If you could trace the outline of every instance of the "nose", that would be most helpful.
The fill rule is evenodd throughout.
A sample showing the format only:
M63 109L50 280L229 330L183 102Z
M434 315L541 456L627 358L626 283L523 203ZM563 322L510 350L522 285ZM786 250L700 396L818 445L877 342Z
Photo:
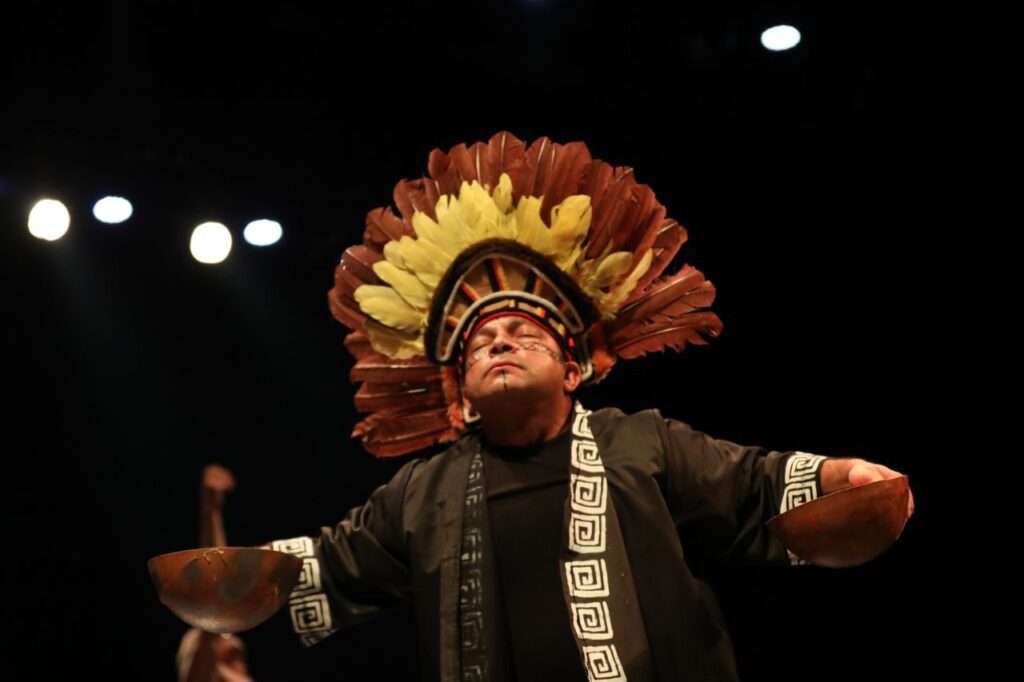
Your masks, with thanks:
M517 346L513 340L502 333L497 333L489 345L489 352L491 356L507 352L512 352Z

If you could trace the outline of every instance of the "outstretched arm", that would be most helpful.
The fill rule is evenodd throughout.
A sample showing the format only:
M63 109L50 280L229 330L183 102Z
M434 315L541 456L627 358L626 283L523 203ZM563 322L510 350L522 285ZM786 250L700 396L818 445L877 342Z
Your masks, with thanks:
M680 421L664 418L655 412L655 425L660 433L663 447L667 485L667 501L685 545L697 553L733 562L784 565L804 564L764 525L768 519L822 495L822 465L829 459L821 455L798 451L776 451L757 446L746 446L709 436Z
M422 459L410 461L402 467L388 483L376 489L366 503L353 509L334 527L323 527L317 535L272 541L263 547L296 555L303 559L302 573L286 607L295 633L304 645L311 646L337 630L373 618L410 599L413 593L407 545L404 530L404 503L407 487Z

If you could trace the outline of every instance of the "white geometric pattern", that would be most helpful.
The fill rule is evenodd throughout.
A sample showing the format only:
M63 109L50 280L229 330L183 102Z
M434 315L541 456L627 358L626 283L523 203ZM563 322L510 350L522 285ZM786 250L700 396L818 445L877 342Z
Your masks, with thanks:
M314 547L312 539L308 536L282 540L278 540L271 543L272 550L287 553L302 557L314 557Z
M780 504L780 514L795 508L805 503L818 498L821 492L818 488L817 475L827 457L798 451L786 461L784 478L785 486ZM802 559L787 548L787 555L791 565L810 565L808 561Z
M573 551L579 553L600 553L606 550L606 519L604 515L590 515L573 512L570 517L569 532L569 548Z
M310 536L274 541L270 544L272 549L302 557L303 563L298 582L290 595L289 610L293 629L300 637L300 641L308 647L322 640L334 632L329 602L323 588L319 561L315 555L315 544Z
M614 644L609 645L589 646L583 647L583 651L588 677L591 682L625 682L626 678L623 667Z
M573 561L565 563L567 582L571 596L583 599L609 597L609 586L605 559L598 559Z
M780 507L780 514L788 511L806 502L816 499L820 496L816 477L826 457L798 451L786 461L784 481L786 485L783 492Z
M788 459L786 464L785 483L796 481L814 480L816 474L821 464L826 458L820 455L798 451Z
M597 445L592 441L574 439L572 444L571 465L583 471L595 473L604 473L604 468L600 458Z
M593 514L604 514L606 510L607 485L605 476L591 476L579 474L571 474L571 506L573 510L584 513Z
M292 623L295 632L301 634L309 632L330 630L332 625L331 616L328 601L325 594L320 594L291 600L289 604Z
M571 602L573 624L578 638L590 640L607 640L613 637L613 633L607 601L597 601L595 602Z
M315 558L304 558L298 582L292 592L292 596L299 596L322 591L319 563Z
M606 559L601 556L590 559L564 560L565 580L575 637L583 655L588 678L592 682L625 682L626 674L614 643L610 642L599 646L584 646L585 641L612 640L614 636L608 599L611 592ZM588 554L603 554L606 550L608 490L606 472L589 424L589 412L576 402L571 453L569 534L568 547L571 553Z
M317 632L301 635L300 640L304 646L309 647L321 641L334 633L331 631L323 631L321 632Z
M587 439L592 439L593 437L589 424L589 411L583 411L577 405L577 412L574 418L573 428L572 431L574 436Z
M816 487L813 480L808 482L797 482L787 485L784 491L781 506L781 512L787 511L817 498Z

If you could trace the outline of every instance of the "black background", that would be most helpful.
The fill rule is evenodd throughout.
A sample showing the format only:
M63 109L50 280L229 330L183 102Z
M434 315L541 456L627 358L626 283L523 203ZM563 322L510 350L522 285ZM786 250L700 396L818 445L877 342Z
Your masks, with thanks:
M580 394L587 407L656 408L715 436L745 444L867 458L909 474L919 510L894 548L869 565L840 571L806 567L777 573L737 567L712 575L730 623L744 680L905 678L932 667L952 597L937 605L932 594L940 572L936 469L949 454L938 412L945 376L934 363L946 340L932 322L946 304L933 281L957 282L936 257L944 156L925 84L933 76L926 17L858 3L721 3L691 7L526 0L465 6L432 2L321 6L309 3L43 2L20 5L5 20L0 186L6 355L4 498L4 678L40 675L172 680L177 642L186 627L157 601L145 564L152 555L197 546L198 474L209 461L227 465L239 481L226 509L228 540L240 546L304 534L335 523L405 460L375 460L348 436L355 422L343 329L329 314L326 297L341 250L360 239L366 211L389 203L395 181L424 173L428 152L508 131L526 140L585 141L596 158L631 167L690 234L673 268L692 263L715 284L724 334L708 346L621 363L605 382ZM247 634L250 668L257 680L416 677L417 660L410 614L400 612L301 651L281 617ZM235 249L222 265L199 265L187 252L190 230L205 220L221 220L234 231ZM25 227L30 205L44 195L62 199L73 213L70 232L55 244L34 240ZM118 227L92 219L91 204L106 192L130 197L136 214ZM769 54L757 42L761 30L780 21L798 26L804 41L793 51ZM257 250L239 238L246 221L277 218L286 231L279 245Z

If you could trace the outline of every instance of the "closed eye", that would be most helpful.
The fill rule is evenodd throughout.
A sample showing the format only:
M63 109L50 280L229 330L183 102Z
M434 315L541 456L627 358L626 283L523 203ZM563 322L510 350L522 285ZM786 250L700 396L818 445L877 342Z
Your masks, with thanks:
M488 345L492 342L492 339L484 338L478 338L477 342L470 347L471 351L469 352L473 352Z

